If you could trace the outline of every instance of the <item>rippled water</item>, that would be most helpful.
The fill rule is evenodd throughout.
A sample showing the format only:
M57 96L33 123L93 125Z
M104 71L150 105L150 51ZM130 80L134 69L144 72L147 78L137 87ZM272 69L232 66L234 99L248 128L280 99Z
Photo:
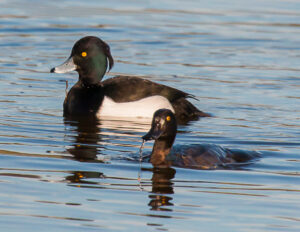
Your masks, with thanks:
M177 1L70 1L3 0L0 9L0 200L0 229L4 231L161 231L300 231L300 178L299 106L300 96L300 5L298 1L269 0L265 1ZM142 163L142 171L137 160L142 135L149 129L149 123L141 121L127 122L117 119L104 119L97 123L89 121L85 122L63 121L62 106L65 94L65 79L71 85L75 83L77 77L76 73L62 75L49 73L50 68L63 62L69 55L74 42L85 35L97 35L109 43L117 64L106 78L119 74L139 76L180 89L195 95L200 101L190 100L201 110L212 113L215 117L207 118L180 127L175 144L202 143L214 143L225 147L261 151L261 159L239 170L193 170L177 168L154 171L149 163ZM150 151L152 144L147 142L145 151Z

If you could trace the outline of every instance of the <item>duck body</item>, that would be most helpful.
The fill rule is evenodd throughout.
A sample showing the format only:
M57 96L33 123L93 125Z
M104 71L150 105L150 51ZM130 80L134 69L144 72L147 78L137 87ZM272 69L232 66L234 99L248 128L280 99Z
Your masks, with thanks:
M259 153L256 152L230 149L225 148L212 144L203 144L179 145L172 147L176 136L177 128L176 118L172 111L165 109L157 110L154 115L150 131L146 135L142 136L144 140L155 140L149 161L156 167L166 167L173 166L196 169L211 169L224 168L230 164L245 164L254 159L259 157Z
M182 167L194 169L216 169L221 168L230 167L231 164L235 165L236 164L242 165L243 164L247 164L254 159L259 157L259 153L251 151L233 150L221 147L217 145L211 144L193 144L191 145L178 145L173 147L169 155L167 155L166 160L169 161L172 166Z
M177 89L141 78L129 76L119 76L101 81L105 73L107 68L111 69L114 63L109 46L103 41L97 37L89 36L83 38L76 42L72 50L71 55L67 61L61 65L51 69L51 72L63 73L75 70L79 73L79 80L70 90L67 95L64 102L64 116L81 116L93 114L98 117L105 116L138 117L146 117L151 118L154 112L161 108L165 108L174 112L179 122L186 122L192 120L196 120L200 117L211 116L199 110L186 99L195 97Z
M124 76L117 76L94 85L87 86L79 81L69 91L64 103L64 116L73 115L83 115L94 114L99 117L104 116L142 117L147 117L151 118L155 111L161 108L167 108L174 112L177 116L179 121L183 121L191 119L196 119L200 116L205 114L192 105L186 98L191 96L186 93L176 89L160 84L155 83L151 81L136 77Z

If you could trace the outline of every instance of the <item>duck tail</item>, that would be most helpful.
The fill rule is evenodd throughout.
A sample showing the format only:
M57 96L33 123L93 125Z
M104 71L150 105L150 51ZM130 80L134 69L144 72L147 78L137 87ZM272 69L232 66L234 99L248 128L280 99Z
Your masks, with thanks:
M171 103L175 111L175 114L177 122L181 124L185 124L189 121L193 120L197 120L201 117L211 117L212 115L208 113L206 113L197 109L194 105L184 98L180 98Z
M231 158L235 160L236 162L241 163L247 163L257 159L261 157L261 154L259 152L253 151L248 151L237 149L227 149L227 151L231 154Z

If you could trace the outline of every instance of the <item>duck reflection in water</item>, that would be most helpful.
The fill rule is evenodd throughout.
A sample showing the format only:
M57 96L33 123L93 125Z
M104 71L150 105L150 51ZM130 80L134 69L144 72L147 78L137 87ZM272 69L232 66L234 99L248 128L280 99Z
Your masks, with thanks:
M94 117L89 117L79 118L81 117L71 118L69 117L64 119L65 126L67 127L68 132L72 132L70 136L74 141L72 141L70 146L72 146L66 150L77 160L80 161L96 161L101 162L99 159L98 161L96 156L100 154L99 148L102 148L98 141L101 141L100 124L99 120Z
M115 138L119 141L121 135L124 139L124 143L131 139L137 140L137 133L145 132L148 128L152 120L148 118L146 119L142 118L133 120L128 118L126 120L118 117L108 118L103 117L101 120L95 117L77 117L74 116L70 117L65 117L64 121L66 134L65 139L69 145L66 152L70 153L77 161L102 162L107 162L111 156L104 153L111 149L105 149L106 146L115 145ZM122 154L111 154L117 156L118 158L122 157ZM124 160L128 160L128 156L124 156ZM124 147L128 147L127 142Z
M140 121L137 127L137 122L119 121L101 121L94 117L89 118L85 117L84 118L78 117L66 117L64 121L67 132L66 138L71 141L70 147L67 150L75 159L81 162L102 162L97 157L101 152L103 145L101 145L102 138L101 133L101 128L108 128L111 130L118 130L125 127L132 129L134 125L135 132L144 132L149 127L149 120L145 121ZM166 208L166 206L174 206L171 202L173 198L169 196L174 193L172 179L174 178L176 171L172 168L154 168L150 170L153 172L151 180L152 184L152 189L149 194L150 201L148 204L151 208L151 210L166 211L171 211L171 208ZM101 172L81 171L72 171L66 178L67 181L77 187L89 187L93 186L97 188L103 188L101 179L110 179L110 177ZM110 188L106 183L104 188ZM116 177L113 178L115 181ZM121 180L123 180L122 176Z
M172 168L154 168L150 170L153 172L151 180L152 184L152 189L149 194L150 202L147 204L151 207L150 210L161 211L172 211L171 207L173 206L171 194L174 194L173 188L173 184L172 180L175 176L176 171ZM86 187L91 188L92 186L95 188L109 188L109 185L107 185L107 180L105 183L105 187L103 187L100 179L110 179L111 177L105 176L102 172L86 171L75 171L70 173L66 178L67 182L72 184L76 184L75 187ZM150 171L148 169L144 169L144 171ZM117 177L113 177L114 181ZM121 180L125 179L122 176ZM88 179L94 179L92 180Z
M87 179L94 179L105 178L104 174L100 172L84 171L76 171L69 173L72 175L67 176L66 179L68 182L78 184L90 184L88 185L94 184L98 184L98 182L94 181L95 182L86 180Z
M172 209L164 207L162 206L173 206L173 203L170 201L174 199L168 195L175 193L174 192L173 189L173 184L172 180L175 176L176 171L172 168L153 168L153 173L151 181L152 181L152 190L150 195L149 193L149 198L151 199L148 205L151 206L151 210L162 211L172 211Z

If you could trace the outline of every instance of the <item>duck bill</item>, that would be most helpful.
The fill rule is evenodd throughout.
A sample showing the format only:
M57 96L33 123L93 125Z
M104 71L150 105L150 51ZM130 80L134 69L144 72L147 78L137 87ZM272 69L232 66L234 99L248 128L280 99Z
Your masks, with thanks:
M71 57L67 59L64 63L56 67L52 68L50 72L53 73L65 73L73 71L77 69L77 67L74 63L72 55Z
M153 140L155 140L159 138L162 134L163 132L160 127L154 127L154 128L152 127L148 133L141 138L146 141Z

